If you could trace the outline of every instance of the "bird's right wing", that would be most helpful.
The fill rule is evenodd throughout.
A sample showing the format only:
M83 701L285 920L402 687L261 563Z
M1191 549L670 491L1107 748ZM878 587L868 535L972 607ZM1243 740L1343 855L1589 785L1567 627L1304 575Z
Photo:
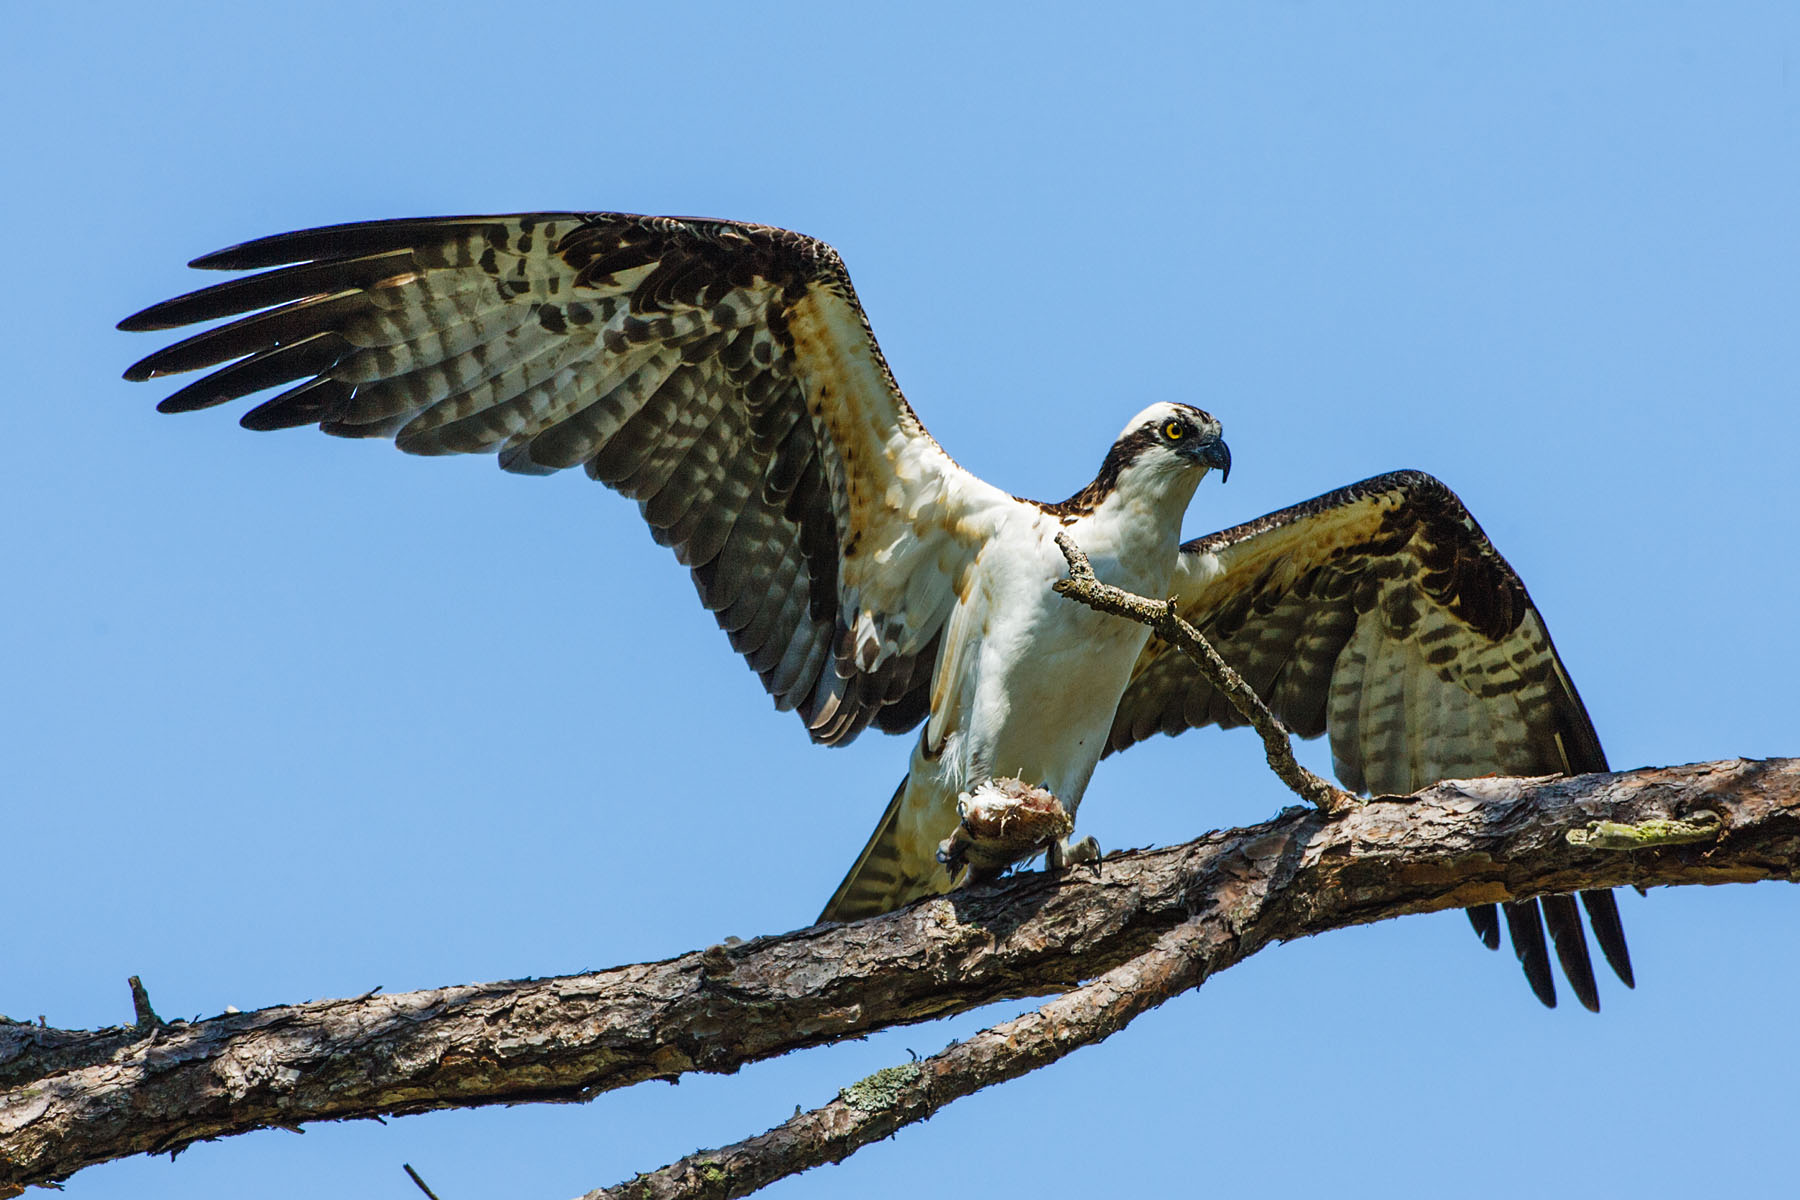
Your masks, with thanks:
M1184 545L1174 585L1178 607L1295 733L1307 738L1329 733L1335 771L1347 788L1383 794L1408 794L1446 778L1603 772L1607 762L1588 715L1523 584L1453 493L1428 474L1399 472L1374 478ZM1153 638L1141 656L1117 711L1108 752L1123 749L1155 733L1244 724L1235 710L1174 647ZM1541 905L1565 973L1583 1005L1596 1009L1598 1001L1581 922L1572 896L1549 896ZM1537 902L1503 905L1515 948L1539 999L1554 1005L1555 991ZM1615 902L1610 891L1582 893L1599 944L1621 979L1633 979ZM1468 911L1486 944L1498 947L1499 920L1492 905Z
M291 384L241 418L259 431L312 424L335 436L392 437L403 451L429 455L494 451L505 469L535 475L575 466L637 501L653 535L691 569L700 596L783 709L797 708L814 740L840 744L871 723L898 732L923 718L939 632L980 541L1013 500L958 468L925 431L895 385L836 252L822 242L783 230L729 222L605 213L547 213L364 222L274 235L204 256L193 267L260 271L157 304L121 322L123 330L158 330L224 318L225 322L150 355L125 372L133 381L202 369L206 375L161 402L162 411L195 410ZM495 621L490 635L497 646L513 638L516 621Z

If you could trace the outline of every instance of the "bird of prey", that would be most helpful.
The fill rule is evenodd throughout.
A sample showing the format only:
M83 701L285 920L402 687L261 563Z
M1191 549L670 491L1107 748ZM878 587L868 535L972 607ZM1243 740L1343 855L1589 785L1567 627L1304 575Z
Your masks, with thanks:
M361 222L264 237L193 260L194 268L258 271L154 305L120 323L128 331L224 320L129 367L127 380L208 371L158 405L167 413L200 409L287 385L241 417L250 430L316 425L331 435L392 438L402 451L430 455L493 451L505 470L538 475L576 466L637 502L653 536L690 569L701 599L782 709L796 711L813 741L840 746L870 726L896 734L920 727L906 777L823 918L850 921L954 886L939 845L959 828L959 802L1002 779L1046 788L1072 818L1099 760L1154 733L1240 723L1236 712L1146 626L1090 610L1051 592L1067 566L1054 537L1066 530L1106 583L1175 602L1297 734L1329 736L1337 776L1350 788L1403 795L1444 778L1605 770L1595 731L1521 582L1449 489L1420 472L1383 475L1181 546L1181 517L1203 476L1231 465L1218 421L1192 405L1159 400L1129 419L1089 485L1056 504L1017 498L962 470L929 435L893 380L837 253L820 241L776 228L734 222L607 213L542 213ZM1540 1000L1555 1003L1544 924L1580 1002L1597 1008L1593 974L1574 898L1504 904L1513 943ZM1603 890L1582 896L1602 951L1628 985L1631 971L1613 897ZM1470 911L1479 935L1497 948L1500 917L1492 906ZM1059 840L1047 847L1053 865L1071 853Z

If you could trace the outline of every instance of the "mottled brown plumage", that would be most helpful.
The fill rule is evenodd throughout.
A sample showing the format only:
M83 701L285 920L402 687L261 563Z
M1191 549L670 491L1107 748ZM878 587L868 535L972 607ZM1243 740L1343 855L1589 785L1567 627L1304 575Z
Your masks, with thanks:
M1404 795L1444 778L1605 771L1607 762L1588 716L1521 581L1453 493L1429 474L1408 471L1379 476L1184 545L1175 588L1179 608L1295 733L1307 738L1329 733L1336 773L1347 788ZM1147 647L1120 702L1107 750L1121 750L1151 735L1210 725L1235 727L1244 721L1183 656L1156 640ZM1567 976L1585 1006L1597 1005L1592 973L1572 898L1547 898L1542 907ZM1506 906L1515 945L1540 998L1553 1003L1554 989L1536 904ZM1612 896L1604 891L1584 896L1603 951L1622 978L1631 981L1630 965ZM1485 942L1498 946L1498 922L1490 907L1470 914Z
M1057 517L1065 525L1093 512L1116 488L1121 472L1156 440L1150 430L1136 430L1122 438L1109 449L1094 479L1068 498L1059 502L1029 501L1045 512Z
M733 223L613 214L565 213L366 222L262 238L199 258L191 265L211 269L277 268L157 304L121 322L122 330L155 330L222 318L237 318L150 355L125 372L129 380L219 367L158 405L168 413L202 408L301 380L241 418L247 428L265 430L312 424L338 436L385 436L415 454L495 452L506 470L532 475L575 466L638 501L653 535L691 569L702 600L782 708L797 708L816 741L847 742L870 723L900 731L921 720L936 645L931 627L858 647L840 597L840 541L858 474L840 461L842 449L809 413L790 322L797 305L823 293L857 321L895 422L913 439L930 440L888 374L837 254L826 244L785 230Z

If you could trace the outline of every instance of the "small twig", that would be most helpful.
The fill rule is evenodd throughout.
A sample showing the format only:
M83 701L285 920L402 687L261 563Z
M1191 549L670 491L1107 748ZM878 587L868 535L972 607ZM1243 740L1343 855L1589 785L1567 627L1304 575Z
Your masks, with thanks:
M403 1164L404 1171L429 1200L440 1200L410 1164Z
M147 1031L160 1028L165 1024L153 1010L147 992L139 977L134 975L128 978L135 1014L135 1025L140 1030Z
M931 1057L883 1069L841 1091L836 1099L814 1110L803 1112L765 1133L716 1150L698 1151L658 1170L583 1196L580 1200L715 1200L744 1196L782 1178L847 1157L857 1149L927 1117L960 1097L1027 1073L1113 1034L1144 1012L1203 982L1212 973L1235 962L1248 946L1213 922L1190 921L1167 932L1146 952L1032 1012L990 1028Z
M1363 804L1363 800L1325 780L1298 763L1292 751L1289 730L1240 675L1221 658L1207 639L1179 614L1173 599L1158 602L1098 581L1085 554L1064 531L1057 532L1056 541L1069 565L1070 576L1053 584L1055 592L1099 611L1135 620L1151 627L1155 634L1178 649L1198 666L1203 677L1227 699L1262 738L1268 764L1281 781L1304 800L1333 816Z

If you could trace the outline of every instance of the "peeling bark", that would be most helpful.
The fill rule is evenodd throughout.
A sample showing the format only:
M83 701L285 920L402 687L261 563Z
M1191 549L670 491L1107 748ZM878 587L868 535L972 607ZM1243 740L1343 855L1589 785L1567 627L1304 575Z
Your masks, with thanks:
M191 1023L148 1020L130 1027L81 1032L0 1023L0 1187L58 1179L93 1163L265 1127L524 1100L577 1100L643 1080L696 1071L729 1073L758 1059L1007 999L1086 987L1008 1025L1040 1021L1041 1047L1025 1036L969 1039L967 1055L946 1067L947 1051L886 1091L887 1102L831 1118L851 1133L811 1141L830 1162L955 1098L1104 1036L1144 1009L1272 942L1411 913L1592 888L1793 879L1800 873L1800 760L1732 761L1571 779L1455 781L1333 815L1298 808L1250 829L1218 832L1183 846L1121 855L1055 878L1030 872L850 925L830 925L587 975L282 1006ZM714 1161L697 1188L644 1194L738 1195L761 1184ZM1084 995L1101 1015L1089 1021L1068 1005ZM811 1163L778 1152L788 1174Z

